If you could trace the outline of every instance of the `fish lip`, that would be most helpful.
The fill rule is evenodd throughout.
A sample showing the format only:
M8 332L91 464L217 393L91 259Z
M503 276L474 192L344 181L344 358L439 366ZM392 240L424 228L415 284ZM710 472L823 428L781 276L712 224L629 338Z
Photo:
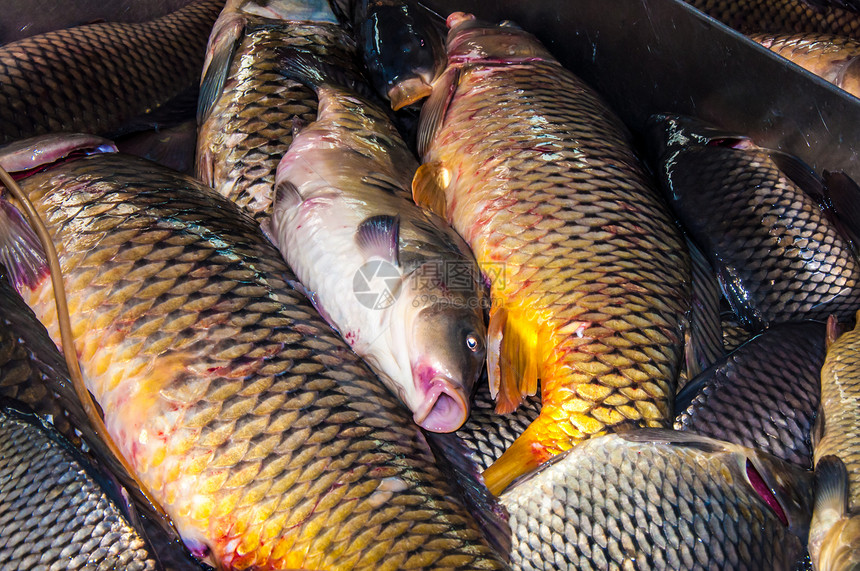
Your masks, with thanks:
M469 408L468 400L461 389L457 388L448 378L437 376L430 381L429 389L424 395L422 403L413 413L413 420L421 427L432 432L453 432L460 428L468 418ZM432 414L442 395L453 402L444 401L445 410L436 410L437 414Z

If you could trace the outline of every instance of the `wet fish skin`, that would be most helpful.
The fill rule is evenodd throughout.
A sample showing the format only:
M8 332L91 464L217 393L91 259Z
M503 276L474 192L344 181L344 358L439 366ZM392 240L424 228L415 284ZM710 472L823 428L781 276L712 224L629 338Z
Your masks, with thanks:
M160 567L145 540L128 521L127 516L120 507L123 500L117 487L111 487L110 476L91 465L48 424L44 424L19 404L4 400L0 409L0 538L0 564L3 568L26 569L36 568L109 570L124 569L131 571L155 570Z
M636 431L593 437L549 461L531 475L517 482L502 494L501 501L509 512L513 538L512 563L518 569L572 570L587 569L756 569L791 570L805 543L812 500L811 473L754 450L708 438L658 429L641 429ZM787 524L763 498L763 493L779 504ZM755 475L761 476L765 486L756 483Z
M753 331L771 324L803 320L826 320L830 313L847 320L860 306L860 267L849 242L821 209L813 196L820 194L823 183L805 164L786 154L759 147L742 135L723 131L695 118L673 115L652 117L654 148L663 145L657 168L669 201L685 228L708 257L718 275L724 295L742 324Z
M373 85L382 97L390 101L392 109L396 110L416 102L429 95L432 90L431 84L445 67L444 22L422 5L410 0L363 0L356 3L353 25L358 46L361 51Z
M296 126L310 123L316 119L317 99L311 89L282 75L277 49L287 47L303 50L332 62L332 64L360 75L357 53L353 39L337 24L333 13L327 21L309 21L301 8L316 9L322 19L328 3L313 0L293 2L289 0L235 2L231 0L219 18L209 42L201 87L201 112L198 116L199 129L195 172L197 177L261 221L270 216L277 165L289 147ZM215 79L223 75L223 85Z
M485 369L477 383L477 389L472 401L470 416L466 422L456 433L473 453L475 460L484 471L503 454L540 414L541 402L539 394L526 397L520 407L514 412L507 414L499 414L495 412L495 402L489 391L487 375Z
M408 406L419 426L434 432L451 432L460 427L469 415L469 397L486 355L482 278L468 246L441 218L415 205L410 196L411 179L418 165L382 108L351 90L337 84L330 62L308 58L299 52L282 50L285 72L314 87L320 102L317 120L299 132L278 167L271 232L284 258L313 297L314 304L350 345L378 373L380 380ZM359 297L356 280L368 280L359 285L370 286L369 271L383 274L392 299L378 299L373 290Z
M51 132L86 132L105 135L117 133L125 123L167 103L184 92L195 89L209 32L223 4L223 0L202 0L159 19L137 24L102 23L55 31L0 46L0 145L13 141Z
M821 368L824 362L825 325L820 322L776 326L750 340L694 379L676 397L676 415L674 428L758 449L807 469L813 468L811 434L819 404Z
M750 36L752 40L855 96L860 96L860 64L855 63L860 61L860 41L842 36L815 34L755 34Z
M812 33L831 34L852 37L860 37L860 14L836 5L815 7L803 0L685 0L691 5L744 34L750 34L762 32L775 33Z
M304 296L286 284L296 279L253 221L199 182L141 159L115 153L90 156L62 164L21 181L57 244L71 311L72 325L85 379L105 412L108 429L143 481L167 510L187 545L200 557L209 553L223 568L268 570L286 568L373 569L413 564L434 568L503 568L439 471L421 433L399 404L319 316ZM50 285L44 280L32 290L23 286L23 295L56 341L58 337Z
M815 431L814 454L816 477L816 500L809 543L809 550L813 564L819 571L853 569L860 563L860 358L860 328L856 327L836 338L836 333L829 327L827 339L831 340L821 372L821 403Z
M530 34L510 26L489 26L458 13L449 17L448 66L422 109L420 148L423 164L412 186L417 202L442 213L471 246L484 273L492 277L488 364L492 391L498 389L498 412L514 410L524 394L534 394L540 377L543 407L541 415L501 459L484 473L491 491L498 493L510 480L578 441L625 422L665 428L671 416L671 401L683 344L680 323L689 304L689 259L678 229L634 154L623 125L588 87L564 68Z

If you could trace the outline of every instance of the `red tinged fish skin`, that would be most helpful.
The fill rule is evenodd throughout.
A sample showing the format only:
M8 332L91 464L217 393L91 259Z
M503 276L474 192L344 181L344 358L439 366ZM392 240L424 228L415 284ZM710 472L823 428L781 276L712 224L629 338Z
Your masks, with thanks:
M87 385L105 411L108 430L145 485L168 512L189 549L226 569L358 569L399 568L406 563L428 568L504 568L441 473L425 440L409 415L341 339L322 320L304 296L287 284L296 279L253 221L196 180L137 158L112 152L68 161L20 181L54 237L63 271L77 351ZM58 333L51 283L44 280L32 288L21 286L21 293L56 341Z
M448 68L433 85L433 93L423 108L418 142L423 161L412 187L417 202L442 214L470 244L482 269L492 282L488 361L490 384L499 412L515 410L524 395L534 394L541 379L542 414L484 475L492 492L497 493L518 475L581 440L630 422L641 426L668 427L683 339L679 325L689 302L690 262L678 229L633 152L623 125L588 87L559 64L534 37L512 26L488 26L460 12L449 16Z

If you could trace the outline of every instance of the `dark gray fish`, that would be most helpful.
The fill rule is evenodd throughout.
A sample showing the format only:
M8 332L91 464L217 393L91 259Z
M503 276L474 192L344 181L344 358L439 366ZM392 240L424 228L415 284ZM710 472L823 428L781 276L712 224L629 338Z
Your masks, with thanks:
M718 281L709 262L699 248L688 238L686 242L690 253L692 274L691 279L691 306L688 331L685 341L685 365L679 377L678 390L681 390L688 380L696 376L724 355L720 317L720 305L721 295Z
M857 5L856 0L685 0L690 4L723 23L745 34L764 32L782 33L791 32L833 34L854 37L860 36L860 14L853 10Z
M84 132L105 135L116 134L129 122L176 99L188 98L186 93L195 92L209 34L224 0L201 0L171 14L149 22L136 24L102 23L56 31L20 40L0 47L0 144L53 132Z
M753 338L694 379L677 395L675 404L676 416L673 428L756 448L808 469L812 468L811 434L819 401L819 377L825 354L825 327L822 323L809 323L776 326Z
M671 205L694 241L702 248L718 275L723 292L741 323L749 328L761 328L770 324L808 319L824 321L831 313L842 319L850 319L860 306L860 265L852 250L851 242L838 227L840 222L819 207L826 194L823 180L798 159L777 151L761 148L742 135L726 132L693 118L669 115L651 118L659 156L657 169Z
M744 327L733 314L724 312L721 316L722 342L725 353L728 353L736 349L755 335Z
M155 570L158 565L145 540L129 521L129 503L110 476L94 467L54 430L52 425L41 422L35 415L16 410L16 406L4 400L0 406L0 567L7 569L82 569L97 571L120 569L130 571Z
M502 504L508 509L513 536L512 563L516 569L569 570L635 569L640 570L791 570L806 542L812 499L812 475L766 453L700 436L658 429L643 429L591 438L547 462L535 472L513 484L501 496Z
M193 174L195 166L195 158L197 138L197 129L196 120L192 119L171 127L155 129L138 132L116 139L116 145L120 152L141 157L186 174Z
M540 393L526 397L519 409L507 414L495 413L495 402L490 393L486 370L477 383L477 390L472 400L472 411L467 421L456 433L473 453L475 460L482 469L486 469L499 458L539 415L541 408L541 398Z
M362 54L372 82L379 94L391 103L392 109L397 110L414 103L430 95L433 81L442 73L446 63L445 37L446 33L444 20L421 4L410 0L359 0L356 4L353 16L353 26L357 44Z

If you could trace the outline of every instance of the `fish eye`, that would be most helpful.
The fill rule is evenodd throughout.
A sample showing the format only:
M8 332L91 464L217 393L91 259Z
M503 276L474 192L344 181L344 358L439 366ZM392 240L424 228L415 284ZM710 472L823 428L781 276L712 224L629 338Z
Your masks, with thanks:
M478 352L480 345L480 341L474 333L471 333L466 336L466 345L469 350L473 352Z

